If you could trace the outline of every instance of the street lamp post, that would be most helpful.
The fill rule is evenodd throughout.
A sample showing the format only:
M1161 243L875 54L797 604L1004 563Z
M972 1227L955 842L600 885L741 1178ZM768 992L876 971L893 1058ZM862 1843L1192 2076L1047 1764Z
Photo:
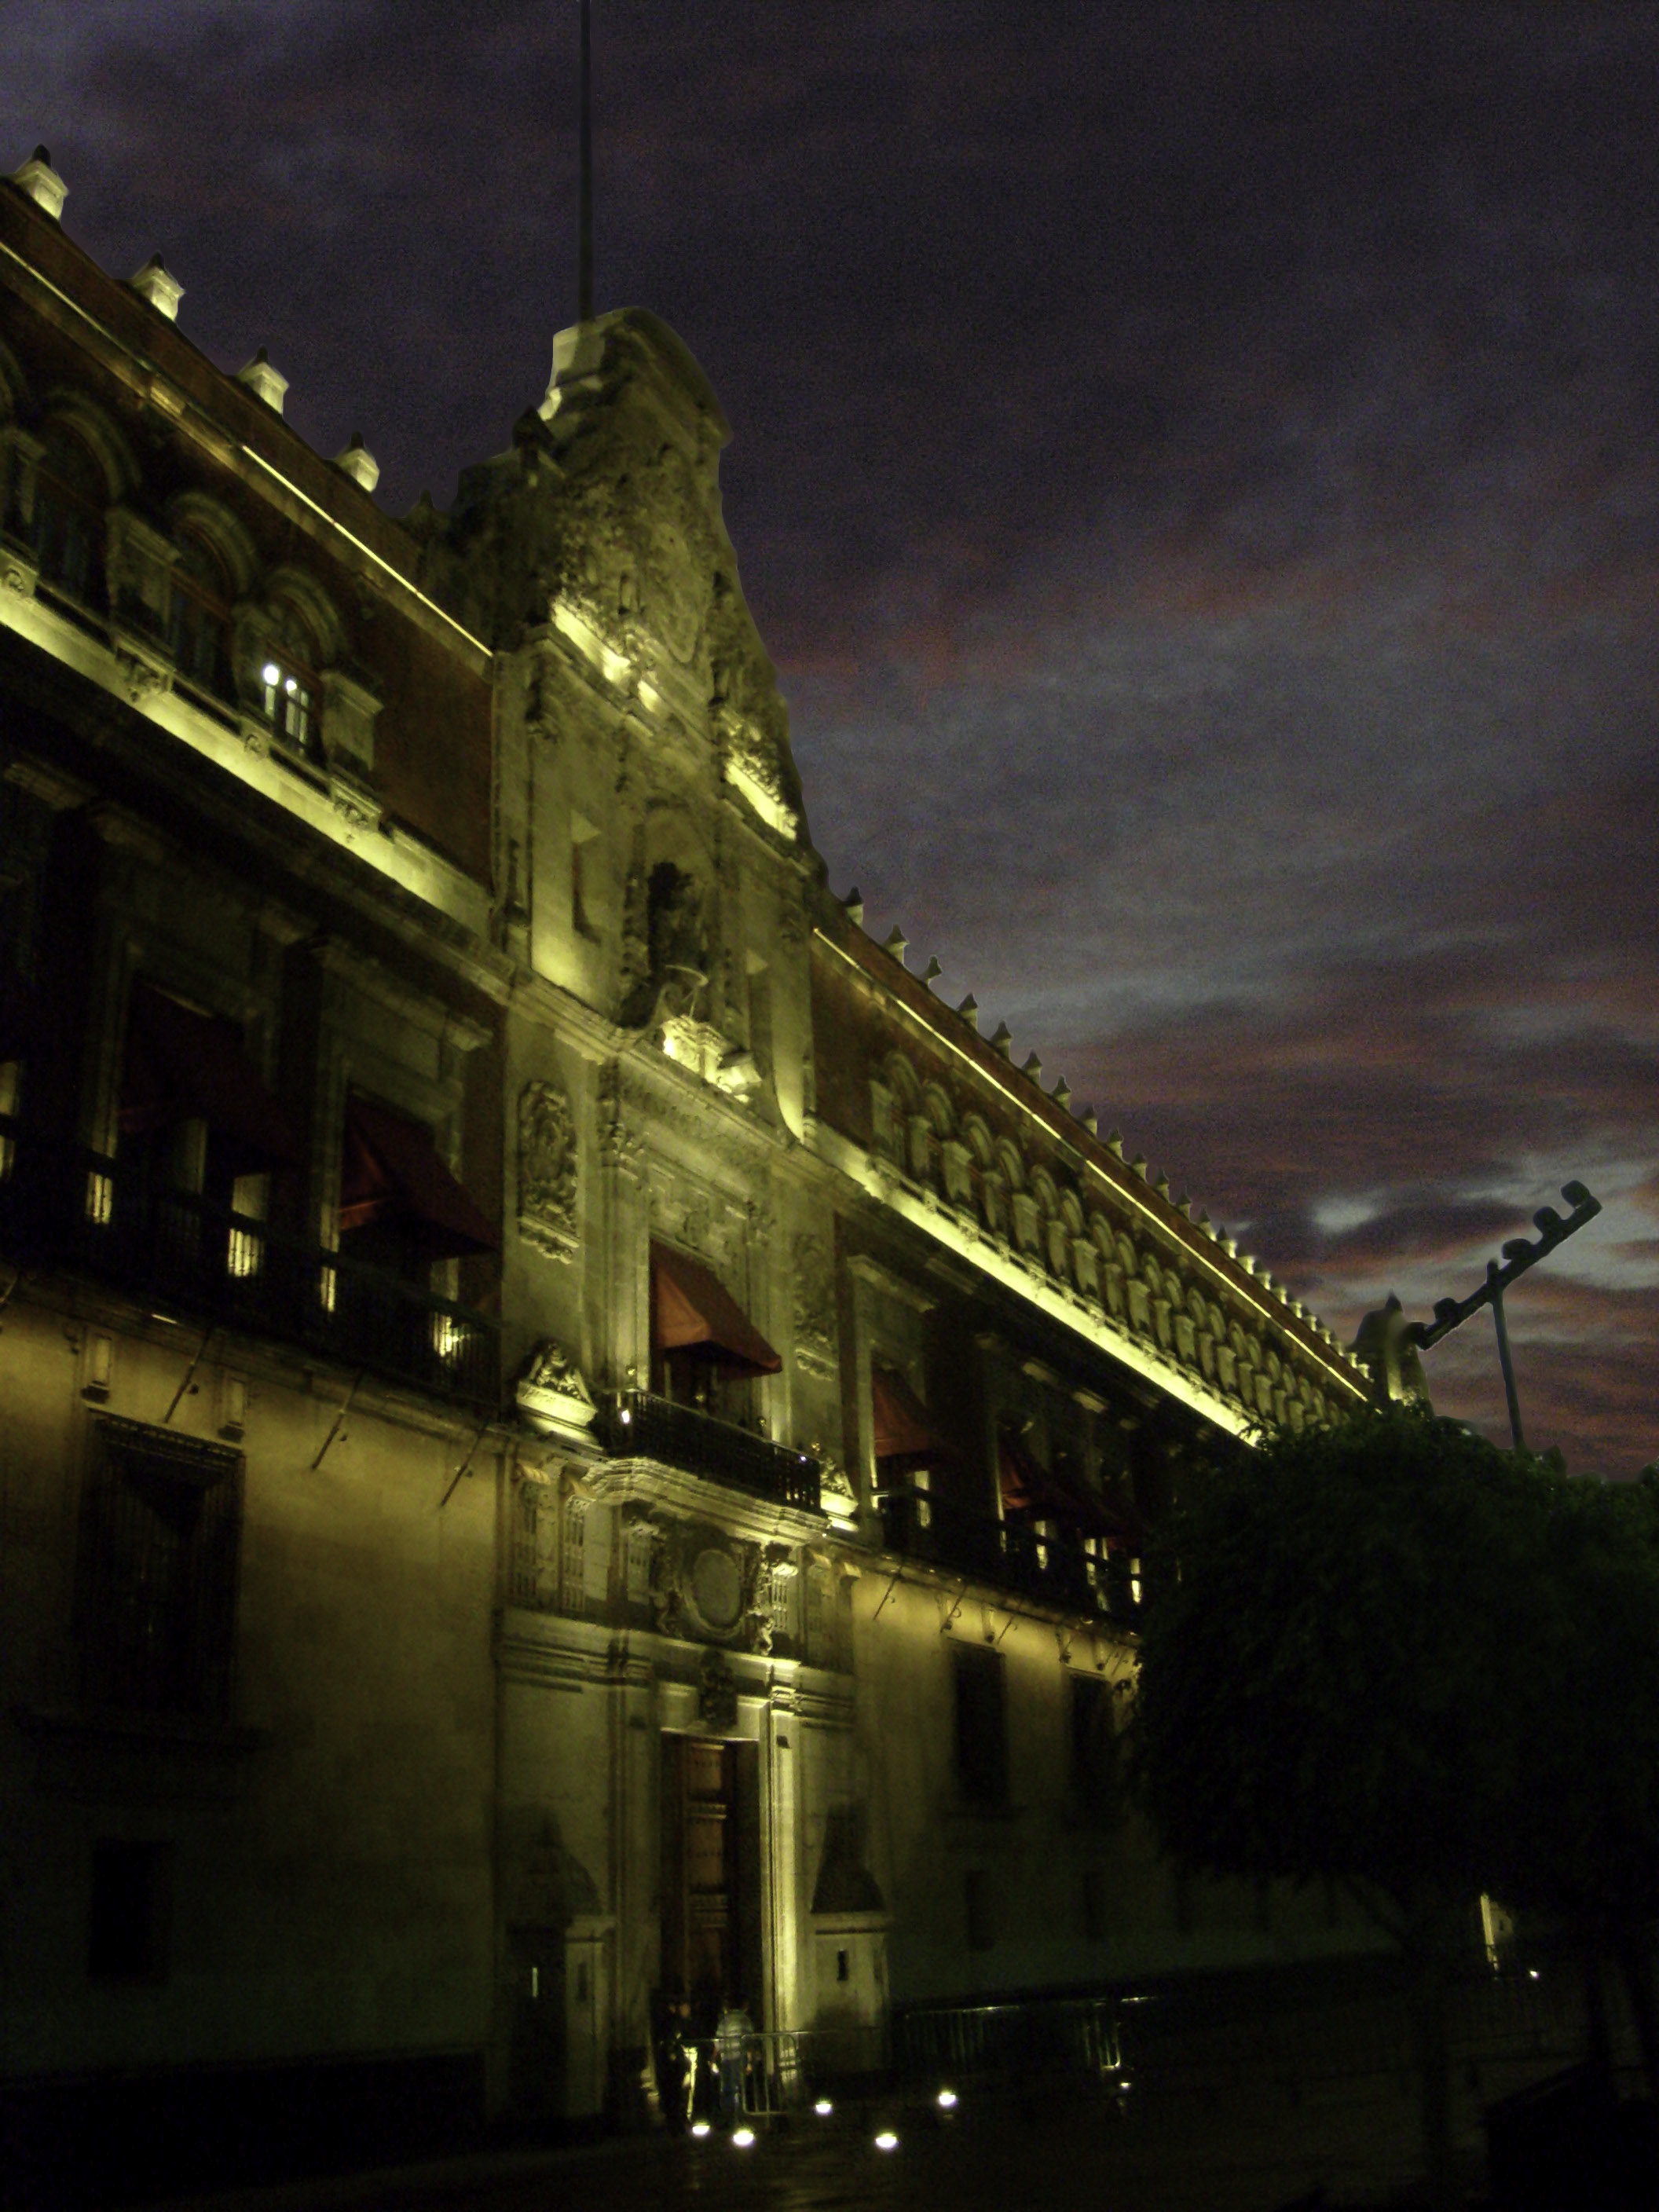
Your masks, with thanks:
M1525 1449L1517 1394L1504 1306L1504 1292L1519 1277L1601 1212L1601 1205L1582 1182L1571 1181L1562 1187L1561 1194L1574 1210L1565 1218L1551 1206L1540 1207L1533 1217L1540 1235L1535 1243L1523 1237L1509 1240L1501 1247L1504 1263L1487 1261L1486 1282L1466 1299L1443 1298L1436 1302L1432 1323L1411 1323L1403 1333L1403 1340L1422 1350L1440 1340L1485 1304L1492 1308L1514 1447L1518 1453Z

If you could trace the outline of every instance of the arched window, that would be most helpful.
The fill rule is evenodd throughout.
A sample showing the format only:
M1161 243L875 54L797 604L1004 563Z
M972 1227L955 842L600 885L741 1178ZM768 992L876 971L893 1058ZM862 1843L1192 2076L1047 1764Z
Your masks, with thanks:
M35 553L42 581L86 605L101 608L105 599L104 562L104 517L108 492L100 467L85 445L68 428L54 422L46 428L37 469L33 519Z
M277 744L308 761L321 757L319 718L319 681L313 660L314 648L304 624L287 606L278 606L264 630L258 672L262 712Z
M173 571L172 617L173 652L178 679L223 701L234 699L230 649L231 592L220 558L194 532L181 532L176 540L179 550Z

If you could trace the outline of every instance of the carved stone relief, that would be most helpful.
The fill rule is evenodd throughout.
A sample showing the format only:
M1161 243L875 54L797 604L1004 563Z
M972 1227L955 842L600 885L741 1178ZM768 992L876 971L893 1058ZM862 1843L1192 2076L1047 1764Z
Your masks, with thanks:
M811 1231L802 1231L795 1237L793 1258L793 1315L796 1361L809 1370L826 1375L833 1372L836 1360L836 1336L833 1276L825 1240Z
M729 1664L720 1652L711 1650L705 1656L700 1672L698 1692L698 1719L703 1726L714 1729L730 1729L735 1726L737 1718L737 1684Z
M520 1095L519 1119L519 1228L526 1241L549 1257L571 1258L577 1239L576 1192L576 1139L569 1099L558 1085L545 1080L532 1080L526 1085Z
M596 1418L597 1407L580 1370L559 1345L550 1340L538 1346L515 1386L516 1403L535 1428L544 1435L556 1437L572 1443L585 1444Z

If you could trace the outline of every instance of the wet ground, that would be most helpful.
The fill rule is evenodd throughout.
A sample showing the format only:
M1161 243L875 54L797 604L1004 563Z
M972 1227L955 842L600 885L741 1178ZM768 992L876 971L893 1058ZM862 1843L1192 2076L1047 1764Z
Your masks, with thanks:
M1274 2007L1247 1983L1188 2006L1174 1997L1124 2001L1126 2091L957 2084L953 2109L937 2103L938 2081L872 2101L836 2096L833 2110L756 2124L746 2142L726 2124L698 2141L658 2132L574 2148L502 2150L412 2168L300 2182L189 2199L190 2212L828 2212L858 2206L882 2212L1278 2212L1280 2207L1403 2205L1419 2172L1417 2087L1397 1996L1352 1978ZM1583 2055L1582 2012L1571 1977L1522 1972L1498 1982L1474 1980L1454 2007L1455 2118L1469 2202L1484 2195L1483 2108Z
M1265 2212L1304 2199L1343 2205L1394 2202L1417 2172L1414 2105L1395 2081L1305 2090L1194 2091L1149 2098L1121 2112L1107 2099L1036 2104L1009 2094L964 2097L952 2113L919 2101L884 2100L757 2129L748 2143L718 2128L702 2141L653 2136L556 2153L510 2153L396 2173L362 2175L195 2201L228 2212L300 2212L300 2207L371 2212L837 2212L837 2208L950 2208L950 2212L1006 2212L1024 2206L1066 2212ZM1481 2182L1478 2130L1466 2123L1463 2133L1471 2194Z

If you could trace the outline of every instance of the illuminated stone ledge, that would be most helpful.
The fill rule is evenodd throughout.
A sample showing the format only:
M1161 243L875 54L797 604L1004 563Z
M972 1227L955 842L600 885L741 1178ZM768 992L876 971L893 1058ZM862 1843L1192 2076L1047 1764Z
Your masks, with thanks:
M1254 1426L1253 1415L1206 1388L1201 1380L1162 1356L1142 1339L1121 1331L983 1236L969 1236L952 1214L911 1191L888 1163L876 1159L819 1120L814 1123L810 1141L817 1155L863 1189L872 1198L1022 1300L1228 1434L1243 1437Z
M855 1711L849 1674L799 1659L746 1652L635 1627L622 1629L601 1620L510 1607L501 1614L495 1648L503 1674L514 1680L574 1688L597 1686L623 1688L670 1682L693 1688L711 1651L716 1651L730 1669L739 1698L829 1726L851 1727Z
M489 891L431 846L394 823L376 818L362 794L343 783L325 791L308 775L289 771L270 752L254 749L236 732L173 688L166 663L153 654L137 663L133 655L91 635L84 627L23 588L0 589L0 623L92 683L206 760L481 939L488 936Z

